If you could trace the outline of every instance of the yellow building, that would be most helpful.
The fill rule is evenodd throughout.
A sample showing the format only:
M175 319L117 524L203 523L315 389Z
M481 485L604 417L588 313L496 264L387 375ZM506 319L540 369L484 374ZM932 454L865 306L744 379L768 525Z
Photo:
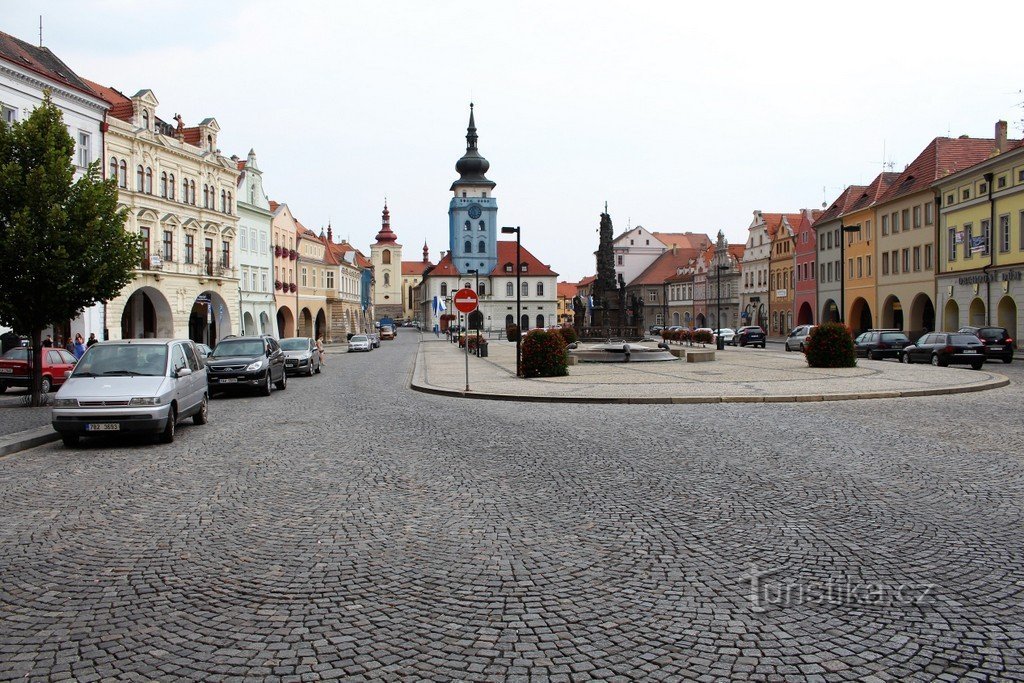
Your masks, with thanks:
M1002 136L997 135L996 148L992 157L959 172L949 175L931 186L940 200L937 290L937 297L943 330L952 331L963 325L1005 327L1015 340L1024 333L1018 313L1024 299L1024 151L1020 141L1006 141L1004 127Z
M884 172L879 174L856 200L848 212L842 215L844 262L841 267L843 271L841 280L844 302L844 320L855 335L876 326L876 314L872 308L876 299L876 264L875 205L897 177L898 173ZM859 230L849 231L851 226L859 226Z

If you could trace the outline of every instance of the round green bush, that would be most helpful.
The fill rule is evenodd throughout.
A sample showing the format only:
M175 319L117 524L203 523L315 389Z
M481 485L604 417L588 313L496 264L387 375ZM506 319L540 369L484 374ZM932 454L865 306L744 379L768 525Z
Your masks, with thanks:
M557 331L537 329L531 331L525 336L522 346L522 369L524 378L564 376L568 374L567 365L567 345L562 335Z
M562 326L558 331L562 336L567 345L574 343L578 341L578 336L575 329L570 326Z
M806 360L810 367L831 368L856 367L856 357L854 344L851 332L845 325L838 323L825 323L813 329L804 344Z
M515 324L512 324L506 327L506 337L509 342L514 342L520 339L520 330L519 326Z

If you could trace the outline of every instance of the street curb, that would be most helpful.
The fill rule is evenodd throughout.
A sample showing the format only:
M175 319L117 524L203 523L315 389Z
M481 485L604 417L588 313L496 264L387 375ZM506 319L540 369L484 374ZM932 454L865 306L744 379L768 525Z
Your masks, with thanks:
M827 394L807 394L760 396L694 396L672 397L605 397L524 395L477 392L442 388L416 381L419 372L422 355L418 348L410 379L410 388L418 392L446 397L534 403L605 404L631 405L636 404L671 404L676 405L697 404L744 403L792 403L904 398L972 393L1005 387L1011 383L1008 377L994 374L994 379L982 383L965 386L939 387L932 389L919 389Z
M0 457L3 457L61 439L60 434L53 430L52 425L35 429L17 432L0 437Z

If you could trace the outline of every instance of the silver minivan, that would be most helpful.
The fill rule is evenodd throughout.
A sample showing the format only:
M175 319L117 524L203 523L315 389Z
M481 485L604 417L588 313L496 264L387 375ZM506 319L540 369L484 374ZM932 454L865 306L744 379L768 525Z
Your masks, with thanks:
M177 423L190 416L196 425L207 423L209 400L206 367L194 342L186 339L139 339L102 342L95 344L87 350L56 395L51 418L53 426L68 447L75 447L82 436L101 434L136 433L156 433L164 443L173 442Z
M787 352L797 350L804 353L806 340L817 325L799 325L790 332L785 342L785 348Z

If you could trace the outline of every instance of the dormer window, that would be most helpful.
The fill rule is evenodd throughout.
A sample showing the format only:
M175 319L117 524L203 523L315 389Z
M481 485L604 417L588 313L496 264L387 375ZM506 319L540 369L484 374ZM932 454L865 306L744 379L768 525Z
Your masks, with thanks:
M487 193L488 192L484 191L482 193L482 198L486 198L487 197Z
M514 272L514 266L511 262L504 264L504 272L510 273Z
M207 134L207 142L208 150L211 152L215 151L214 150L214 144L212 135Z
M526 263L521 263L520 266L520 271L523 272L527 272L528 268L528 264Z
M150 122L148 110L143 110L142 115L142 120L143 128L147 130L149 129L149 122Z

